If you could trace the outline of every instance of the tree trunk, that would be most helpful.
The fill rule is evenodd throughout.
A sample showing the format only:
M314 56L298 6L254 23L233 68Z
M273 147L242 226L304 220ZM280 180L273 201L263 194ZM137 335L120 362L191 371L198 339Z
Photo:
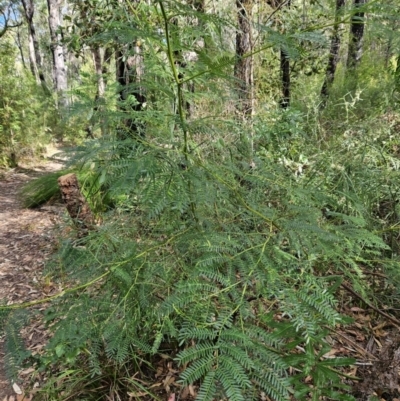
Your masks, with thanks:
M237 91L239 99L237 109L245 118L249 118L253 114L254 108L254 90L253 67L253 57L251 53L253 49L252 36L252 29L251 24L253 0L236 0L238 27L236 34L236 60L234 68L234 76L238 83Z
M93 58L96 76L97 82L97 89L94 101L94 105L93 110L94 111L93 115L100 111L101 106L104 100L105 88L105 81L103 75L103 63L100 46L95 46L91 48ZM93 118L91 118L87 127L86 126L87 137L94 138L93 131ZM101 126L102 134L103 136L105 134L104 129L104 124L101 123L100 126Z
M133 55L124 55L121 49L116 51L116 65L117 81L120 86L119 98L120 102L120 109L128 115L124 122L124 129L119 131L119 139L126 139L130 137L145 137L145 127L143 123L138 120L137 112L142 111L146 102L146 98L144 89L141 85L141 81L144 73L143 58L141 51L140 43L137 41L134 46L127 49L126 54L133 50ZM131 94L136 100L136 104L127 105L127 100Z
M282 45L280 48L280 72L281 84L282 96L280 100L280 105L284 110L290 106L291 90L290 58L287 51ZM273 11L270 18L280 9L291 6L291 0L266 0L266 3L271 7ZM276 24L279 26L280 24L275 17ZM282 33L284 33L284 26L282 29Z
M63 200L66 206L68 212L79 232L79 236L87 235L87 231L93 228L94 224L94 218L89 205L81 192L77 178L75 174L71 173L58 178L58 184L60 188Z
M290 83L291 85L290 76L290 61L287 53L281 46L280 55L280 69L281 73L282 91L282 97L280 103L281 106L284 110L290 106L291 88Z
M280 54L280 71L282 87L282 97L280 101L280 105L284 110L290 106L291 96L291 84L290 63L290 59L287 51L281 45ZM286 5L284 0L281 0L278 5L278 7L282 7L286 6L286 7L290 8L291 4L291 0L287 0ZM283 34L285 29L283 28Z
M362 55L363 47L364 25L365 27L364 19L365 15L364 11L356 11L351 20L348 53L347 64L347 68L354 68L360 63ZM365 4L367 0L354 0L353 4L355 9L356 10L361 7Z
M61 26L60 17L60 5L59 0L47 0L49 17L49 25L51 41L51 46L50 44L53 60L53 74L54 84L58 97L58 104L59 108L63 108L68 105L68 101L66 92L67 90L67 69L65 62L64 49L62 43L62 36L60 30Z
M104 57L102 69L102 73L104 78L105 86L107 83L106 78L106 74L108 74L111 60L112 59L113 51L111 47L109 46L107 46L104 52Z
M16 43L20 53L21 59L23 66L24 69L27 69L26 62L25 63L25 58L21 41L21 37L19 29L17 31L16 39Z
M192 6L198 13L205 14L205 0L188 0L188 4ZM193 115L194 107L193 102L186 100L185 103L185 108L187 113L188 119ZM187 84L187 89L189 93L194 94L195 92L195 85L194 81L188 81ZM193 25L197 25L201 30L205 31L201 18L197 18L197 22L196 20ZM205 47L206 43L206 35L200 38L203 43L202 46ZM198 43L200 42L198 38Z
M396 69L394 75L395 80L394 78L395 85L394 90L396 91L400 91L400 53L397 57L396 62Z
M339 32L340 22L340 18L341 12L345 4L345 0L336 0L335 15L335 21L332 34L331 41L330 52L327 66L325 79L323 85L321 89L321 96L324 98L328 98L329 90L333 83L336 70L339 59L340 43L340 36Z
M28 27L29 54L30 66L32 73L36 79L37 83L42 84L44 88L47 88L44 76L39 48L39 44L37 40L35 27L33 22L34 12L34 7L33 0L21 0L23 7Z

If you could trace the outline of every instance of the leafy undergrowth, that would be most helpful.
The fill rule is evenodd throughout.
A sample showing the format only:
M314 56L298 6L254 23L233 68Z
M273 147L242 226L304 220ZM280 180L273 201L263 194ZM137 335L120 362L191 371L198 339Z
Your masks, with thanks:
M45 272L63 291L43 313L44 322L52 336L46 348L39 352L26 352L19 334L22 315L4 307L2 315L8 339L10 372L27 365L36 369L33 381L41 384L34 398L41 400L148 400L153 399L196 400L346 400L397 397L397 362L400 339L397 333L398 283L397 193L399 186L397 151L399 144L395 131L400 117L393 113L371 118L369 122L354 121L341 136L337 134L319 144L308 137L309 124L302 112L286 111L270 121L256 122L252 157L246 140L227 151L209 137L207 145L182 157L181 151L153 141L92 141L88 151L83 147L76 150L71 168L90 178L95 197L87 196L102 212L102 222L84 238L77 239L72 226L60 242L58 251Z

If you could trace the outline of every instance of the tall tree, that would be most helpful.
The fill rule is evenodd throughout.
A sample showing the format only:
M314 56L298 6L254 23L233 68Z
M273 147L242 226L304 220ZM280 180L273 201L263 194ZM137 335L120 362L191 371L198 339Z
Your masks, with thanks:
M321 95L324 99L328 96L330 88L333 82L337 66L339 60L340 42L340 36L339 32L340 22L340 18L341 12L345 4L345 0L336 0L335 13L335 20L332 33L331 41L330 50L326 72L324 81L323 85L321 89Z
M290 61L289 56L286 50L281 46L280 53L280 70L282 86L282 97L280 103L281 107L285 109L290 106L291 89L290 65Z
M23 50L23 46L22 42L20 29L18 27L16 34L15 42L18 48L23 66L25 70L27 68L25 60L25 58Z
M143 123L139 122L137 116L132 114L132 112L142 111L146 101L146 97L144 89L141 85L141 81L143 78L144 71L142 50L140 41L138 40L132 45L130 45L123 49L118 49L115 54L117 81L120 86L119 96L120 104L120 108L123 112L127 113L127 117L124 121L124 132L119 139L124 139L128 136L132 135L137 136L144 136L144 128ZM134 97L135 104L129 99L130 95Z
M203 32L205 31L204 22L202 18L206 10L205 7L205 0L188 0L188 5L192 6L196 12L198 17L192 22L193 26L197 26L201 28ZM187 113L188 117L192 117L194 106L193 108L193 103L189 100L185 99L185 106ZM195 85L194 81L189 81L187 84L187 89L191 94L195 93ZM197 44L201 47L205 47L206 43L205 36L205 35L197 39Z
M104 65L102 54L100 46L96 45L91 48L94 65L96 76L97 88L95 98L94 100L93 115L97 112L101 111L101 106L104 100L105 89L106 87L106 82L103 74L107 73L106 72ZM93 116L88 123L87 128L86 126L87 137L94 138L93 129ZM101 130L103 135L105 134L104 125L105 124L101 124ZM104 57L107 57L107 51L106 51Z
M290 106L291 91L291 83L290 64L290 60L289 55L287 49L283 46L281 46L280 51L280 70L282 86L282 97L280 103L281 107L285 109ZM279 5L281 7L285 6L289 8L291 5L291 0L281 1ZM284 26L282 29L284 30Z
M61 26L61 14L60 10L61 4L61 0L47 0L48 10L48 18L51 41L51 46L50 44L53 60L53 74L54 84L58 97L58 104L60 108L62 108L68 105L68 100L66 95L67 87L67 68L65 62L64 48L62 43Z
M283 108L287 108L290 104L291 90L291 86L290 61L289 54L285 46L281 45L280 48L280 70L281 86L282 96L280 102L280 106ZM266 0L266 2L273 10L269 18L269 19L281 9L285 7L290 7L291 3L291 0ZM275 16L275 23L278 25L282 25L282 22L278 22L278 20ZM284 33L284 26L281 26L282 33Z
M348 52L347 65L348 68L352 68L356 67L359 63L361 59L363 50L363 43L364 29L365 23L364 21L365 13L362 6L366 4L367 0L354 0L353 6L355 11L351 19L350 32Z
M25 16L28 26L29 53L30 68L38 83L41 83L46 88L46 84L42 66L42 62L40 53L39 48L39 44L36 35L36 31L33 20L34 14L34 5L33 0L21 0L23 7Z
M236 34L236 59L234 67L234 76L238 83L238 95L239 101L237 109L243 116L247 118L251 116L254 110L254 83L253 60L251 53L253 49L252 30L252 16L253 0L236 0L238 28Z

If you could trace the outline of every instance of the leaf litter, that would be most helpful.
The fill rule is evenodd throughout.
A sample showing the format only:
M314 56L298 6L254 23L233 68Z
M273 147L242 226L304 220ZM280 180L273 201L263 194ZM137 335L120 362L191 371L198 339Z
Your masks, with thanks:
M32 210L23 208L18 198L18 192L25 183L34 178L46 173L62 169L62 164L58 161L25 168L18 167L0 175L0 298L8 305L38 300L49 294L49 286L43 278L42 273L46 259L53 253L56 240L53 235L52 230L54 223L58 221L63 211L63 205L55 205ZM34 373L34 369L27 369L20 372L18 383L9 383L3 364L5 355L4 350L4 336L0 335L0 401L28 401L32 399L32 394L26 394L26 390L31 383ZM21 333L26 342L27 348L35 354L46 344L47 334L41 322L33 320Z

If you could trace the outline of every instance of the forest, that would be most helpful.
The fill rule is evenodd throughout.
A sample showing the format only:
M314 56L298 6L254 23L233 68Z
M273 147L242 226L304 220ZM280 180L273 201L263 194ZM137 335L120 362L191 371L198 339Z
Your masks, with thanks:
M400 0L0 0L0 399L6 401L239 401L400 400Z

